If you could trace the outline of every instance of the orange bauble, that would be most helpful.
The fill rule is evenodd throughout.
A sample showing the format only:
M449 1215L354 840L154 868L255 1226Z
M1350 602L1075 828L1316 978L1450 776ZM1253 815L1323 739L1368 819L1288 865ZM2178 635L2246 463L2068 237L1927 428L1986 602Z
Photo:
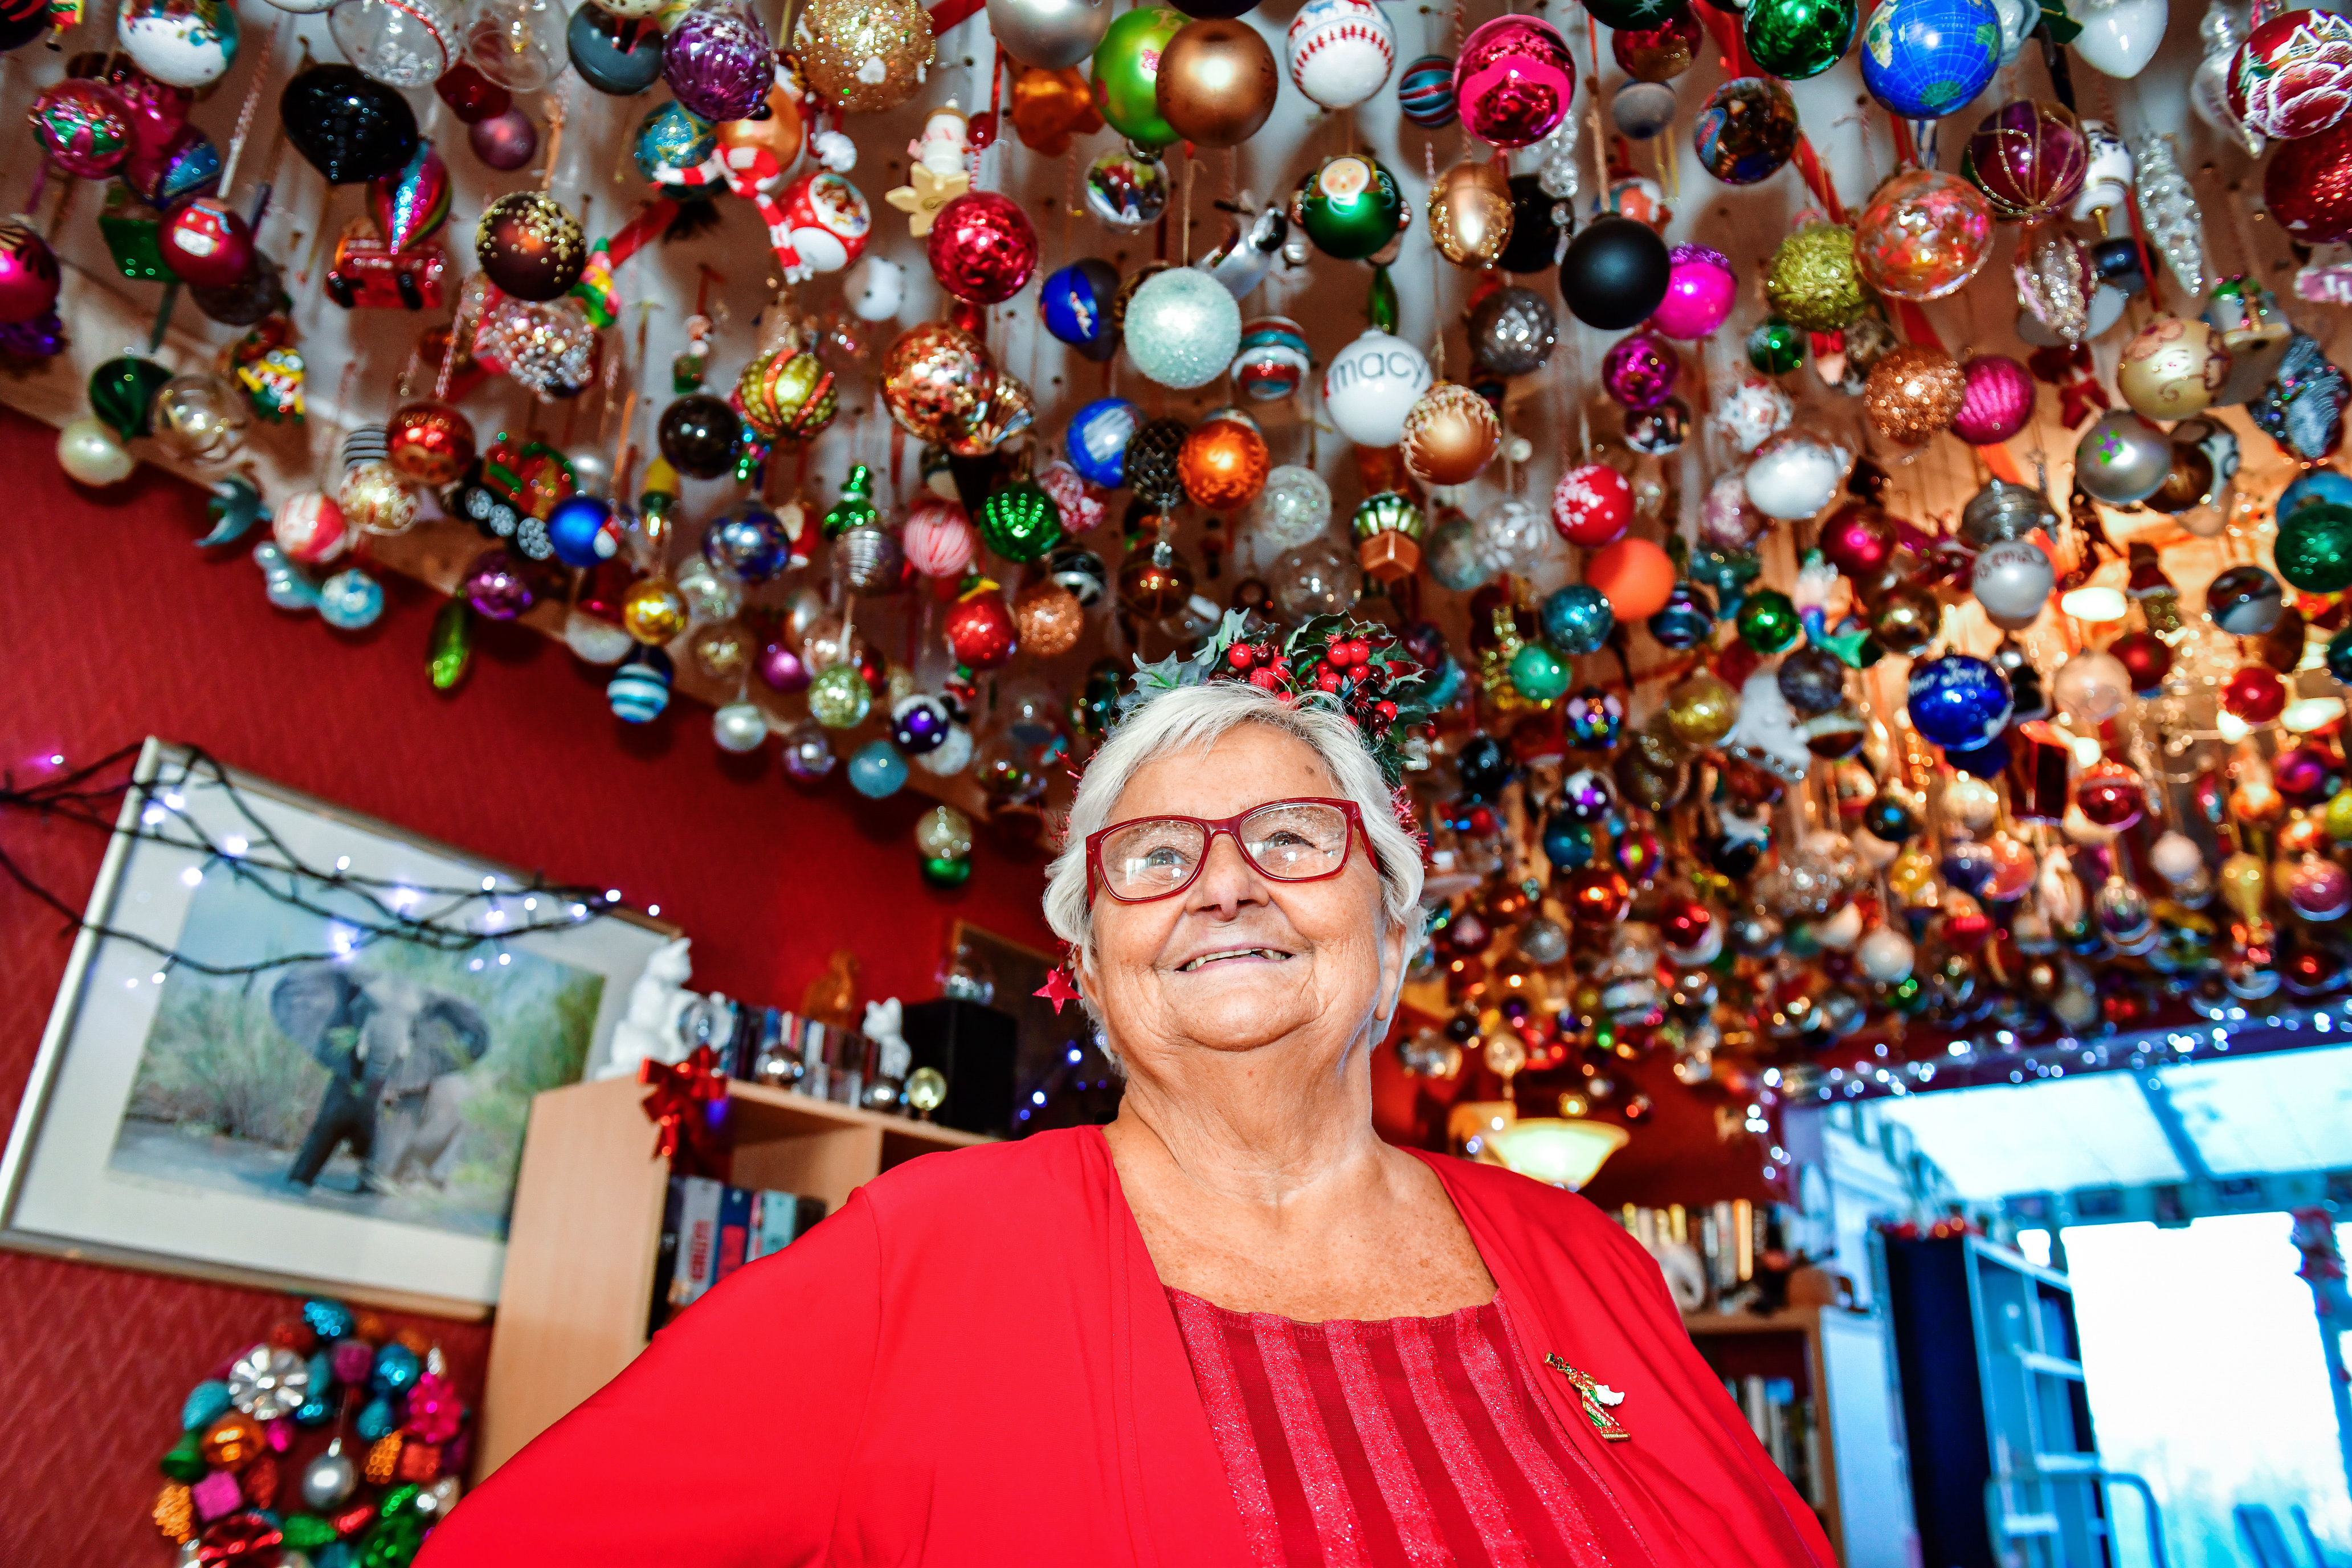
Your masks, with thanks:
M1178 477L1185 493L1195 504L1213 511L1243 507L1256 497L1264 486L1269 468L1269 450L1255 421L1238 409L1227 408L1212 413L1184 438L1178 458Z
M1665 607L1676 578L1672 561L1661 547L1644 539L1625 538L1597 552L1589 558L1584 568L1584 581L1608 599L1618 624L1645 619Z
M771 89L765 100L766 115L761 118L721 122L715 127L716 140L722 150L766 153L774 159L780 184L782 171L789 171L801 155L805 133L796 95L780 85Z

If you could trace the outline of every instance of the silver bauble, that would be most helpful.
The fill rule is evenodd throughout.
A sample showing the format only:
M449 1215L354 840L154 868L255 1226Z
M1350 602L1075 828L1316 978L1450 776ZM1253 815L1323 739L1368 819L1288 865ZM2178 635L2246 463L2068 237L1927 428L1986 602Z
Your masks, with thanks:
M751 752L761 746L769 732L769 725L763 710L747 700L722 705L715 710L713 717L713 738L721 750L736 753Z
M2133 411L2122 408L2103 415L2087 427L2078 442L2075 454L2075 482L2094 499L2113 505L2128 505L2144 500L2160 489L2172 467L2171 444L2165 431Z
M838 578L851 594L870 595L890 592L901 582L902 550L895 534L879 526L858 526L845 531L835 542L833 561Z
M330 1450L313 1458L303 1469L299 1490L307 1507L322 1513L337 1507L352 1496L357 1488L360 1474L352 1460L341 1453L339 1441Z
M1979 552L1972 570L1970 589L1990 619L2003 630L2018 631L2030 626L2039 617L2054 586L2055 572L2048 555L2028 540L2011 540L1994 543Z
M2057 519L2040 490L2025 485L1994 479L1966 504L1958 528L1959 539L1972 549L1981 550L1997 542L2024 540L2037 528L2055 529Z
M993 37L1013 58L1026 65L1057 70L1088 60L1102 39L1114 15L1109 0L987 0L987 13Z

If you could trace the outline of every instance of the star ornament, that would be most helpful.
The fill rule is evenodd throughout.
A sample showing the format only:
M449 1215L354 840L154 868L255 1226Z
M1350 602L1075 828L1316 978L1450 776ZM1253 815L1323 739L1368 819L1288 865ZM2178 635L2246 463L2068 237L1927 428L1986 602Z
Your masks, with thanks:
M888 205L908 215L910 237L924 237L929 234L936 216L947 204L970 190L970 173L961 170L943 175L919 163L910 168L910 184L891 189L884 195Z
M1072 980L1069 971L1066 967L1057 965L1050 971L1045 983L1032 994L1053 1002L1057 1016L1066 1002L1082 1001L1082 994Z

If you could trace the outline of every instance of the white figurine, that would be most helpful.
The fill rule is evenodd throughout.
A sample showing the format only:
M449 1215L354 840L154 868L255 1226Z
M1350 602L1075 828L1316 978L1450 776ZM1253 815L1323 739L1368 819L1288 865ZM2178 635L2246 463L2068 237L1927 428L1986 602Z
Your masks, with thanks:
M908 143L908 154L915 161L909 172L909 184L887 191L885 200L908 216L910 237L926 237L939 211L970 189L970 175L964 163L970 148L969 119L952 100L928 115L920 137Z
M903 1037L903 1009L899 999L893 997L866 1004L861 1032L878 1047L875 1066L877 1076L893 1080L905 1079L912 1069L911 1048Z
M644 971L633 984L625 1015L614 1027L610 1058L593 1075L599 1080L635 1075L646 1059L672 1063L681 1060L688 1053L677 1028L678 1018L695 996L683 984L691 976L690 938L680 937L663 945L648 957Z

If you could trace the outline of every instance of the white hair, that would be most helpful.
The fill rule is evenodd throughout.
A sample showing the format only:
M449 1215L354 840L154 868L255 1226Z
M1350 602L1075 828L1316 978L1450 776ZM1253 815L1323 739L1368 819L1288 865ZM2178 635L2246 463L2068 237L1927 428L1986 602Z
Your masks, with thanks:
M1066 821L1062 851L1050 867L1043 910L1055 934L1072 946L1080 968L1091 963L1094 952L1086 838L1105 826L1137 772L1162 757L1206 751L1230 732L1246 724L1260 724L1292 737L1312 749L1334 781L1337 794L1359 806L1382 887L1382 913L1390 926L1412 921L1424 884L1421 844L1399 824L1391 792L1353 721L1327 701L1290 700L1238 680L1214 680L1155 696L1118 726L1085 768Z

